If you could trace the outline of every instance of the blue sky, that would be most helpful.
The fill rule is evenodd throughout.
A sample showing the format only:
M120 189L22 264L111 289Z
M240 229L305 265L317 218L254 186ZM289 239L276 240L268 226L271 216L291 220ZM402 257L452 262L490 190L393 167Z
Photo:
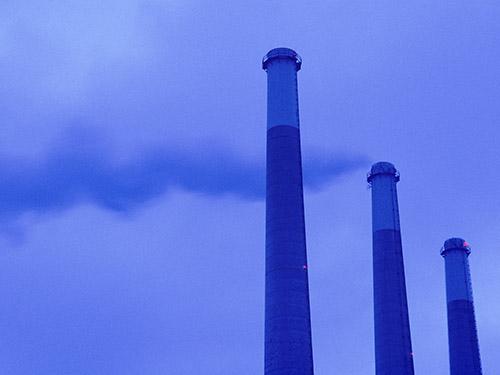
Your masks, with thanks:
M264 214L263 190L266 117L266 76L259 64L264 53L278 45L294 48L305 61L298 77L306 192L305 196L315 365L317 374L368 374L374 371L372 310L370 194L365 178L372 161L389 160L400 170L399 200L416 373L435 375L448 372L444 266L438 250L447 237L462 236L472 245L471 268L484 373L500 372L495 356L499 349L499 262L500 200L498 189L500 98L500 4L494 0L475 3L460 1L372 1L292 2L91 0L87 1L3 1L0 5L0 290L0 372L8 374L170 374L249 375L263 372Z

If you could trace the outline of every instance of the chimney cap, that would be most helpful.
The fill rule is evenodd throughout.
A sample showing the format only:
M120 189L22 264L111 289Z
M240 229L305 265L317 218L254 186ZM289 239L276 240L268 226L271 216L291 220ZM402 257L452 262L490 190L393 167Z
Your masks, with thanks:
M367 176L367 180L370 184L372 181L374 176L382 174L394 176L396 182L400 181L400 177L399 173L393 164L389 162L382 161L374 164L373 165L370 171Z
M449 239L445 241L443 246L441 250L441 255L444 256L447 251L456 249L465 251L468 256L471 252L471 249L469 244L463 239L461 238L455 237Z
M302 60L299 54L290 48L281 47L279 48L275 48L269 51L264 57L262 61L262 68L267 71L267 67L270 60L277 58L288 58L294 61L296 65L296 69L298 72L301 68Z

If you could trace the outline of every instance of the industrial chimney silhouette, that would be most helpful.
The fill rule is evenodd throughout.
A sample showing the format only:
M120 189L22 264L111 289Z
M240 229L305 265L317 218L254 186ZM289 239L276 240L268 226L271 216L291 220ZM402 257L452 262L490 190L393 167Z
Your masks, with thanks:
M468 260L468 257L471 251L469 246L462 238L449 238L444 244L441 253L445 260L446 287L448 322L448 333L449 349L450 371L450 375L482 375L474 309L472 293L471 279Z
M414 371L409 322L405 281L397 195L396 184L399 180L399 174L393 165L387 162L379 162L373 165L367 179L371 186L372 194L373 261L374 305L375 344L376 375L413 375Z
M265 375L313 375L307 256L306 251L301 157L297 84L297 72L301 67L301 59L295 51L287 48L277 48L272 50L263 58L262 67L267 73L267 160L266 199L266 254L265 307Z

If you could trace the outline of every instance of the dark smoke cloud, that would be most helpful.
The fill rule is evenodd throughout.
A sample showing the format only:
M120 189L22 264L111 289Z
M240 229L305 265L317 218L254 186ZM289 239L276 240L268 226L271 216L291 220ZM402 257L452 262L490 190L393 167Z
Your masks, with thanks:
M39 214L55 212L70 208L84 202L89 202L106 209L121 212L131 211L174 188L210 196L219 196L230 195L248 200L259 200L264 198L265 188L265 164L263 160L243 160L231 152L213 147L209 150L171 150L163 148L140 153L126 161L116 161L99 147L88 147L71 142L57 147L44 158L30 161L7 158L0 158L0 219L7 220L14 219L25 213L35 213ZM367 165L367 159L360 157L331 157L307 159L304 163L304 172L305 184L315 189L319 189L337 177Z

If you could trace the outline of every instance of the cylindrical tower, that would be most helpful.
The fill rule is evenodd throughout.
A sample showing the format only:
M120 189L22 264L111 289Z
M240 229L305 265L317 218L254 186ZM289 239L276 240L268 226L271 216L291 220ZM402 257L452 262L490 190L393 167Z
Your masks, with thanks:
M277 48L272 50L264 57L262 65L268 76L267 129L267 168L266 191L266 286L265 309L265 375L313 375L309 295L308 284L302 177L297 85L297 72L301 67L301 59L295 51L287 48Z
M393 165L387 162L379 162L373 165L367 179L371 186L372 194L373 261L374 308L375 344L376 375L413 375L414 371L405 281L396 184L399 180L399 174Z
M471 251L469 246L462 238L449 238L444 244L441 253L445 260L446 287L448 322L449 357L450 363L450 375L478 375L482 374L474 309L472 293L471 279L469 267L468 257Z

